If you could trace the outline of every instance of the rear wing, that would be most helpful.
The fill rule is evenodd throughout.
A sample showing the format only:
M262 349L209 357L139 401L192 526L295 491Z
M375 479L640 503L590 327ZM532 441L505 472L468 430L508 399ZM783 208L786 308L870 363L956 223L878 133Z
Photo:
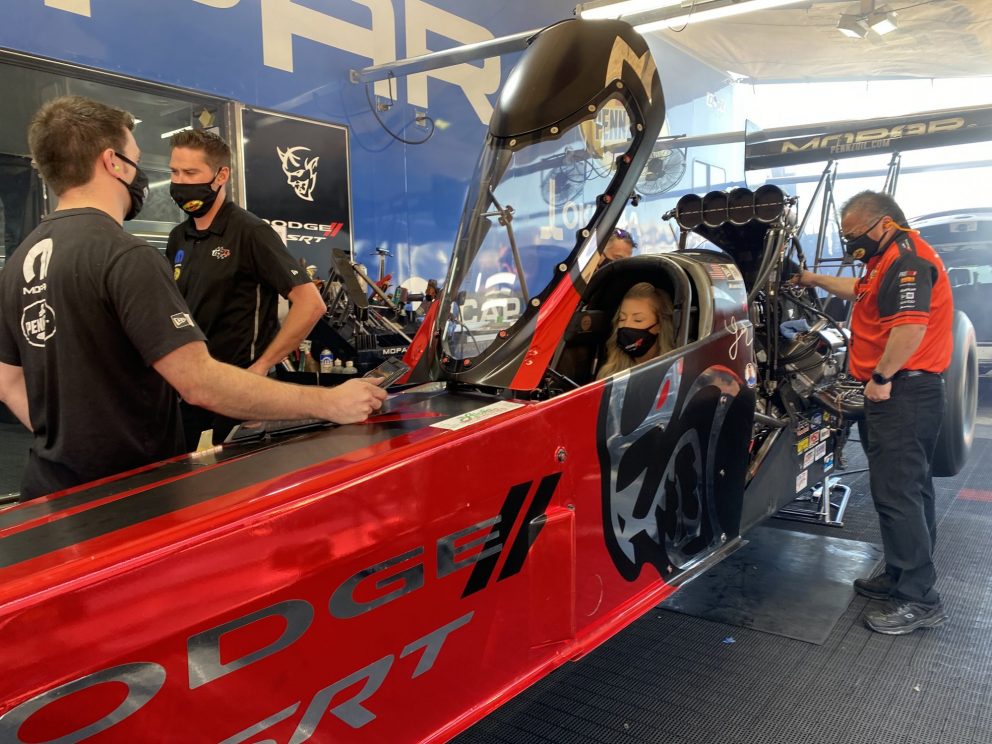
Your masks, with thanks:
M799 127L748 130L745 134L745 171L847 158L992 140L992 105L918 113L905 116L821 123Z

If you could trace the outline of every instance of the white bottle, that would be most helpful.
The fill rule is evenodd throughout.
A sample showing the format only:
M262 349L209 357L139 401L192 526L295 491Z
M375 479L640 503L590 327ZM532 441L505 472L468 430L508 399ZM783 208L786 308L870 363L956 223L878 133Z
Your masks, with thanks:
M341 358L335 358L333 362L333 366L331 372L333 374L342 374L344 369Z
M343 371L345 375L352 375L357 374L358 370L354 366L353 360L349 360L345 363Z
M327 374L332 372L334 359L332 352L328 349L324 348L320 353L319 358L320 374Z

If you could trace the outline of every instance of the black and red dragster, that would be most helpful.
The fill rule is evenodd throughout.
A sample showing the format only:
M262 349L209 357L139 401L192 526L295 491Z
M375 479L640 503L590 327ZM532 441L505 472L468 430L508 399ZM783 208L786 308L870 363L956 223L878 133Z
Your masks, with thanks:
M699 199L699 216L723 248L624 259L603 267L601 251L663 126L664 102L659 75L646 42L623 22L571 20L538 33L501 92L463 216L443 293L409 349L409 384L366 424L289 433L155 465L0 511L0 742L434 742L448 739L554 668L587 652L646 612L688 579L741 544L741 534L830 469L832 434L855 392L841 384L845 336L820 318L810 299L777 291L792 231L792 203L776 187L724 197L724 211ZM677 349L605 380L595 380L595 363L626 288L648 280L674 298ZM787 342L777 332L781 320L807 318L811 329ZM679 219L692 227L692 203L685 203Z

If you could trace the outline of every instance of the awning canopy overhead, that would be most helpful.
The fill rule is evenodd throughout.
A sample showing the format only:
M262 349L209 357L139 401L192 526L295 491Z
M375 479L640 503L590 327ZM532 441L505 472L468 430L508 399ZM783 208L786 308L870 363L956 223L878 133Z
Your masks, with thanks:
M752 82L788 82L839 80L866 80L892 78L938 78L992 75L992 0L886 0L887 8L878 0L874 11L894 10L896 29L881 36L869 30L864 38L851 38L837 29L843 15L849 24L865 17L862 3L830 0L769 10L653 32L711 67L740 75Z

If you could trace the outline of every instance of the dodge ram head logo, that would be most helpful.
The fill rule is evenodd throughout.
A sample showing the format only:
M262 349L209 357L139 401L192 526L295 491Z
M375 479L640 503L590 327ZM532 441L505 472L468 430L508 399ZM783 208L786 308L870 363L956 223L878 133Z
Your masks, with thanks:
M313 201L312 194L316 184L317 176L317 168L319 157L306 157L303 153L310 153L311 149L301 146L283 149L276 147L281 162L283 171L287 177L287 183L292 187L299 198L308 201Z
M652 564L666 581L719 544L724 530L715 499L719 480L729 471L719 459L720 442L729 416L735 423L727 428L728 434L738 429L734 403L745 388L730 370L712 366L701 374L683 374L684 360L675 360L667 366L653 365L619 376L607 385L599 417L599 456L602 476L603 514L606 544L620 573L629 580L636 579L644 564Z

